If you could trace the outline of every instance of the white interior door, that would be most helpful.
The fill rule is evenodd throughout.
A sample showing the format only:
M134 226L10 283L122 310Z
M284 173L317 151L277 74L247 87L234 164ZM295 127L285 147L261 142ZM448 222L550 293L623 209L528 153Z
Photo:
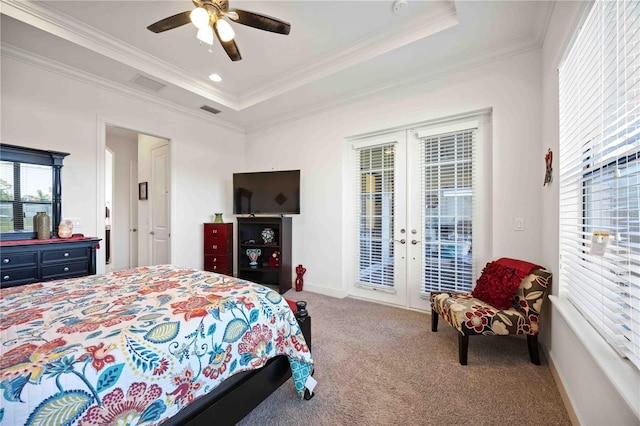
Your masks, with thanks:
M138 222L138 166L137 161L130 161L129 168L129 181L130 185L129 196L129 239L128 237L129 245L129 251L128 255L129 261L129 268L138 267L138 231L139 227Z
M151 264L155 265L162 264L166 264L170 262L170 245L169 192L170 188L169 169L169 146L166 144L161 146L155 147L151 150L151 178L149 184L149 197L151 209Z

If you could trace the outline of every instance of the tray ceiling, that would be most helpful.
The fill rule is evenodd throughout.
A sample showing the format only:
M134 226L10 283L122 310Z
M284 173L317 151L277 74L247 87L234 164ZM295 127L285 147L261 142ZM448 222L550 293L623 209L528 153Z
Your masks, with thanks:
M163 18L193 8L191 1L24 1L2 0L1 38L3 55L84 77L95 83L130 91L182 109L196 111L204 117L248 129L315 112L382 90L392 90L395 85L422 81L437 75L541 46L554 2L546 1L409 1L395 14L392 1L291 1L258 1L230 0L230 6L275 17L290 23L292 32L286 36L258 30L231 22L243 60L232 63L216 40L212 47L196 40L196 27L190 24L158 34L147 31L147 26ZM208 79L210 73L218 73L224 79L217 84ZM201 111L203 104L221 112L215 115Z

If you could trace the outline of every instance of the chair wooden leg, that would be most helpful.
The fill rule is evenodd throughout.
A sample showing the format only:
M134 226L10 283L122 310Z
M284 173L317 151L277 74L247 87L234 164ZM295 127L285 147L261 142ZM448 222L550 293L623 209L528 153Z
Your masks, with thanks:
M469 336L458 333L459 349L459 361L461 365L467 365L467 358L468 346Z
M431 324L431 328L432 332L436 332L437 330L438 324L439 314L433 310L432 309L431 315L432 319Z
M540 365L539 351L538 346L538 335L527 335L527 340L529 353L531 362L536 365Z

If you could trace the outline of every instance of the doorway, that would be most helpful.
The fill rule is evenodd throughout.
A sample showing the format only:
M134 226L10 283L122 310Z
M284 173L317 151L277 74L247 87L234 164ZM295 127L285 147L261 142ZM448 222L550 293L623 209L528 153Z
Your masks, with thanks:
M108 191L109 182L107 160L109 155L105 154L105 226L105 240L108 236L109 254L105 253L105 271L129 269L138 266L170 262L170 176L169 143L167 139L159 138L121 127L105 124L105 150L111 151L113 160L111 186ZM155 243L154 227L162 229L162 250L159 252ZM143 197L140 191L141 183L145 186L147 195ZM162 152L162 159L158 160L153 152ZM111 195L110 200L108 194L110 190Z
M481 115L431 124L425 124L349 140L351 192L354 196L351 202L356 215L350 219L356 232L345 237L353 240L349 246L354 259L348 291L351 296L423 311L429 311L429 295L430 291L459 290L471 290L474 281L476 260L485 256L487 243L479 244L479 238L486 239L487 230L481 230L488 220L481 211L489 201L484 199L486 184L484 160L487 150L479 148L479 142L487 133L488 117Z

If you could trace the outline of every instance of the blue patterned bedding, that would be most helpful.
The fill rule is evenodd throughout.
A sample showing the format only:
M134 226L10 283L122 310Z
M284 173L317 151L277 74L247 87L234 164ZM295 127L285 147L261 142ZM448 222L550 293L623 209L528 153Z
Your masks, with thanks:
M0 289L0 425L101 425L124 424L156 425L174 415L193 400L214 389L225 379L239 372L259 368L276 355L288 355L298 395L303 396L305 383L313 367L313 361L297 321L286 302L277 292L253 283L214 273L163 265L73 279Z

